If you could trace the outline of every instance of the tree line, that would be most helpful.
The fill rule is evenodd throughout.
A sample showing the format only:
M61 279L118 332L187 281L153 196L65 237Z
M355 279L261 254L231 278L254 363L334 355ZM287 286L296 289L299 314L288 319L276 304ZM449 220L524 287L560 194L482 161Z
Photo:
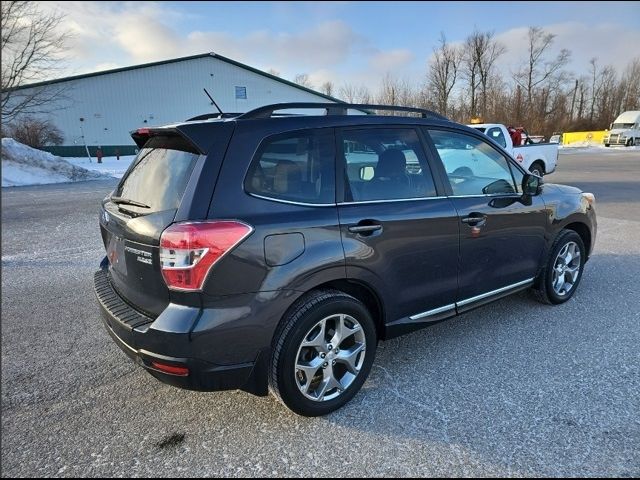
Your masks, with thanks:
M422 78L411 80L387 73L374 91L364 85L347 82L337 86L330 80L316 87L306 73L295 75L294 82L309 88L318 88L324 93L351 103L374 103L420 107L434 110L460 123L468 123L474 118L516 126L524 126L533 134L551 135L558 132L607 128L619 113L629 110L640 110L640 56L631 59L622 73L593 57L581 75L568 70L572 53L565 49L553 54L554 35L539 27L529 27L525 49L519 53L522 60L515 70L506 72L498 68L498 62L508 49L496 39L494 32L474 30L462 43L450 43L442 32ZM2 32L1 125L3 134L18 135L17 131L28 130L44 142L56 141L60 135L52 124L53 136L42 135L45 130L35 119L41 114L51 113L65 96L65 86L23 90L16 90L19 85L57 76L64 66L65 44L70 35L61 28L65 17L57 12L43 11L36 1L1 1L0 27ZM272 69L268 73L279 76L279 72Z
M529 27L527 34L526 48L521 52L522 62L514 71L504 72L497 67L497 62L508 48L496 40L494 32L474 30L461 45L450 43L442 33L422 79L413 82L387 73L373 92L368 86L346 82L338 87L329 80L318 87L324 93L351 103L373 103L419 107L433 110L461 123L469 123L474 117L483 121L526 127L531 133L543 135L547 138L556 132L605 129L623 111L640 109L640 57L630 60L623 72L618 73L613 66L602 64L598 58L591 58L586 73L578 75L568 70L572 52L564 49L555 54L551 52L555 36L539 27ZM298 74L293 81L308 87L313 87L307 74Z

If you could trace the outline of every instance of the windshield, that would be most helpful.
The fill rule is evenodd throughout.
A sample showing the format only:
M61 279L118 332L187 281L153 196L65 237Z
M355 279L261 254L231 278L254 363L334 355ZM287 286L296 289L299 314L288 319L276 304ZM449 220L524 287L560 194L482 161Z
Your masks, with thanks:
M145 214L178 208L192 170L199 155L183 138L176 136L165 136L163 137L153 137L146 142L120 183L113 196L139 203L148 206L148 208L137 206L131 203L126 205L126 209L138 214Z
M612 126L613 129L628 129L633 128L634 124L635 123L614 123Z

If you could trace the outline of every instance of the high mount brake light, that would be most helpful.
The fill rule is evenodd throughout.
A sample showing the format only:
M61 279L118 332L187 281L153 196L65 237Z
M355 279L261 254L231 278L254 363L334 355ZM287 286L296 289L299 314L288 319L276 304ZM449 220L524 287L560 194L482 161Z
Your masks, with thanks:
M223 221L215 220L211 221L177 223L170 226L163 232L160 241L160 261L163 278L169 289L183 291L201 291L211 269L216 262L239 244L252 233L253 227L238 221Z

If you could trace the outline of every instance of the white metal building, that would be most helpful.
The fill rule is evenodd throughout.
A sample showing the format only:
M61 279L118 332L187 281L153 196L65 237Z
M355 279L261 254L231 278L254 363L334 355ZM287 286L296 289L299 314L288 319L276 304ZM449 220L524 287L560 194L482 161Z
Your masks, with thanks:
M93 152L100 145L105 155L112 155L116 148L123 154L132 153L135 146L128 132L140 127L166 124L184 120L201 114L217 112L204 92L205 87L223 112L244 112L266 104L296 101L317 102L340 101L333 98L214 53L207 53L187 57L70 77L20 87L21 90L40 88L54 88L63 90L62 100L49 117L63 133L64 141L62 148L51 148L56 154L76 156L84 154L84 142Z

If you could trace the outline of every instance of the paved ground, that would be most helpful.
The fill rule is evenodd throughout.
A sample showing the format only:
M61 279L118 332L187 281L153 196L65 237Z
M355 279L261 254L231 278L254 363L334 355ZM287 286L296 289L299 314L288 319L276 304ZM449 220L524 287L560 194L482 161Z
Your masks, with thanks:
M345 409L324 418L308 419L293 415L272 398L259 398L239 392L206 394L182 391L159 383L128 361L103 330L92 292L91 277L102 254L96 216L98 203L114 184L100 182L2 190L2 476L252 476L256 475L321 476L395 475L400 476L640 476L640 298L637 281L640 276L640 221L640 152L599 155L562 154L558 172L546 178L585 186L598 195L599 233L595 255L588 265L580 288L573 300L556 308L539 305L523 293L430 328L380 345L371 376L361 393Z

